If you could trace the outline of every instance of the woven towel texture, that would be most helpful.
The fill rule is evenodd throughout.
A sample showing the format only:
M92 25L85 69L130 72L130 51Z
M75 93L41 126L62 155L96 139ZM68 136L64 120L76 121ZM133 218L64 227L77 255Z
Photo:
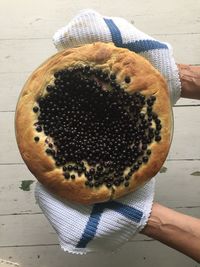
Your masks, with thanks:
M166 79L169 89L171 104L174 105L180 97L181 91L181 85L177 66L173 57L173 51L171 45L167 43L161 42L140 31L130 23L123 18L103 16L97 12L91 9L82 11L64 27L58 30L53 37L54 46L59 50L72 47L76 47L81 45L99 41L106 42L112 42L119 47L123 47L140 54L141 55L151 62L151 63Z
M114 251L133 238L146 224L151 211L154 195L155 179L153 179L135 192L115 201L86 206L74 204L66 201L62 201L45 189L41 184L37 183L35 194L36 200L50 223L58 234L59 241L62 249L69 252L79 254L86 254L87 252L110 251ZM106 42L112 42L119 47L123 47L140 54L150 61L164 76L168 83L172 106L180 98L180 84L177 67L172 54L172 49L170 45L157 40L140 31L123 18L103 16L94 10L83 10L65 26L57 31L53 37L53 42L58 50L82 45L99 41Z
M79 205L59 199L42 186L41 184L37 183L35 191L35 196L38 204L58 235L60 244L63 250L74 253L80 254L84 254L88 252L107 251L114 251L133 238L145 225L150 214L154 195L154 188L155 180L153 179L142 188L131 194L116 201L112 201L93 205Z

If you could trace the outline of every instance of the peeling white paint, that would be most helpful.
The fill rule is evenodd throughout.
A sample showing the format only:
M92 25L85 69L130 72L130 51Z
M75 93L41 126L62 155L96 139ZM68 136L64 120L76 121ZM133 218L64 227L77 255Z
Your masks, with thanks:
M17 263L16 263L9 261L1 259L0 260L0 267L7 267L12 266L10 267L14 266L18 267L17 266L19 267L20 265Z

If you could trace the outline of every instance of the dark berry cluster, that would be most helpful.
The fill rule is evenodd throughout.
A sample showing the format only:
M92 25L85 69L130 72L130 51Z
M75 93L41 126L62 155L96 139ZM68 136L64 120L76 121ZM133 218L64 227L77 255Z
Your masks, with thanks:
M90 187L98 187L105 183L109 189L113 185L118 186L122 184L127 187L132 174L138 170L142 164L146 164L152 152L148 147L154 140L158 142L162 139L160 133L162 126L157 114L153 110L153 106L156 100L155 96L146 97L138 92L131 94L127 93L116 81L116 75L113 73L104 72L100 69L93 69L89 66L72 68L59 71L54 74L55 78L53 85L48 85L46 89L47 93L38 99L37 103L33 108L33 112L38 114L38 120L35 126L37 132L44 132L48 139L53 141L48 143L47 154L54 158L56 166L63 168L63 174L66 179L74 179L84 173L87 180L85 184ZM130 84L130 77L125 77L125 82ZM35 142L39 142L39 137L35 136Z

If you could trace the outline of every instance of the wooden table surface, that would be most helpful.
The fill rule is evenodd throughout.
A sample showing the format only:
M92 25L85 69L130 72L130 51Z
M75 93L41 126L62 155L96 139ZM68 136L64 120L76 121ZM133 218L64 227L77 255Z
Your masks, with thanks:
M16 262L22 267L60 267L85 266L106 267L110 266L165 267L171 266L192 267L198 266L194 261L158 242L139 235L115 254L95 254L83 256L76 256L61 251L58 244L57 236L35 203L34 195L35 179L26 168L19 154L15 140L14 127L14 115L17 99L20 91L29 74L44 60L56 51L52 43L52 36L56 30L63 26L80 10L86 8L92 8L108 16L122 16L132 23L138 28L160 40L168 42L173 46L176 61L180 63L200 64L200 0L170 0L166 1L152 0L126 0L122 1L78 0L71 1L67 0L0 0L0 7L0 79L1 83L0 98L0 230L0 259ZM155 199L164 205L193 216L200 217L200 101L180 99L174 108L174 117L175 123L174 136L169 156L165 164L165 172L157 174L157 182ZM29 191L25 191L21 181L32 180Z

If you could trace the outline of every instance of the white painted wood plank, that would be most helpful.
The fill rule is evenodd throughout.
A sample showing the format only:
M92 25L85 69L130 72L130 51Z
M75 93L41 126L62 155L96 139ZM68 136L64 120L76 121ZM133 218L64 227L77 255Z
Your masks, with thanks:
M192 173L200 171L200 161L168 161L163 165L167 168L165 173L159 173L156 177L156 189L155 200L169 207L175 208L176 207L191 207L200 206L200 176L191 175ZM35 201L34 195L35 181L30 187L30 191L24 191L20 188L22 181L31 180L36 180L26 167L25 165L0 165L1 180L0 189L0 215L27 214L40 213L41 211Z
M0 73L1 86L0 95L0 112L3 111L14 111L16 106L16 103L22 88L30 73L28 72L21 72L17 73ZM176 106L183 105L200 105L200 100L185 99L183 98L177 102Z
M108 267L113 266L117 267L126 266L149 267L161 266L164 267L175 267L179 266L186 267L198 267L197 263L180 253L156 241L150 242L140 242L128 244L121 248L118 252L114 254L106 253L98 253L81 256L74 255L64 252L57 246L50 246L18 247L14 247L0 248L0 255L5 259L14 261L19 263L21 267L39 267L37 266L46 267L60 267L67 266L65 267L83 266Z
M110 0L106 6L103 1L91 0L84 1L78 0L75 2L68 0L64 1L60 0L51 0L51 4L46 0L41 1L37 0L33 2L25 0L18 0L16 5L13 5L13 0L1 0L0 21L2 29L1 32L1 38L8 39L25 38L51 38L52 34L59 28L63 26L82 9L88 8L92 8L107 16L120 16L126 18L129 22L134 21L135 25L142 30L150 34L157 34L192 33L199 32L200 28L200 16L199 18L200 2L197 0L192 0L188 1L182 0L175 1L173 0L169 0L160 4L160 0L154 0L150 1L144 0L135 0L134 2L130 0L125 0L123 5L118 1ZM8 20L8 13L13 18Z
M0 247L20 246L21 247L25 246L48 245L52 245L59 244L57 234L43 214L23 214L19 215L13 215L1 216L0 219L1 232ZM200 219L200 207L195 208L180 208L174 209L180 212ZM133 240L129 242L132 243L139 241L151 241L151 239L143 235L139 235L135 236Z
M181 98L177 101L176 106L182 106L185 105L183 106L194 105L200 105L200 100L189 99L183 98Z
M49 57L56 52L51 40L49 39L41 39L39 40L35 39L33 40L10 40L0 41L0 65L5 66L0 71L0 73L6 73L32 72L36 68L44 61Z
M0 128L0 141L1 139L0 146L0 152L1 150L0 157L0 163L21 163L23 162L21 157L19 153L15 137L14 120L14 116L16 115L12 112L2 112L0 118L0 125L4 126Z
M35 213L41 212L41 211L36 203L34 196L35 178L28 169L25 165L0 165L1 180L0 189L0 215L4 214ZM34 181L29 187L29 191L22 190L22 181L29 181Z
M160 35L158 40L170 43L173 49L174 58L177 63L194 64L200 64L200 48L198 44L200 41L200 34L188 34L184 35L172 35L170 36Z
M51 39L37 39L29 40L6 40L0 41L0 65L4 66L0 71L0 73L27 72L31 72L46 59L56 52L55 48L53 46ZM180 63L200 64L200 49L199 45L200 39L200 34L187 34L189 35L169 36L159 36L160 40L169 42L173 46L174 50L175 59Z
M167 161L164 165L166 172L159 172L156 178L155 201L156 201L164 205L172 208L179 207L191 207L193 206L200 207L200 176L196 176L191 174L200 171L200 161Z
M55 232L43 214L30 214L28 215L14 215L2 216L0 217L1 233L0 246L21 246L32 245L43 244L41 245L50 244L58 244L58 240Z
M174 114L174 132L173 139L170 151L168 157L168 159L199 159L200 151L200 141L199 137L200 127L200 115L199 117L200 106L195 106L197 107L181 107L173 108Z
M199 131L200 133L200 118L199 114L200 106L196 106L192 107L180 107L174 108L175 127L174 128L174 136L170 152L168 158L171 159L198 159L200 154ZM2 112L0 118L0 125L3 125L0 130L0 138L1 142L0 145L0 149L3 153L0 154L0 163L21 163L22 161L20 154L19 154L15 138L14 125L14 113L10 112Z
M0 98L0 111L13 111L15 110L18 98L23 86L29 75L29 73L24 72L20 72L18 73L1 73L0 76L1 83Z

